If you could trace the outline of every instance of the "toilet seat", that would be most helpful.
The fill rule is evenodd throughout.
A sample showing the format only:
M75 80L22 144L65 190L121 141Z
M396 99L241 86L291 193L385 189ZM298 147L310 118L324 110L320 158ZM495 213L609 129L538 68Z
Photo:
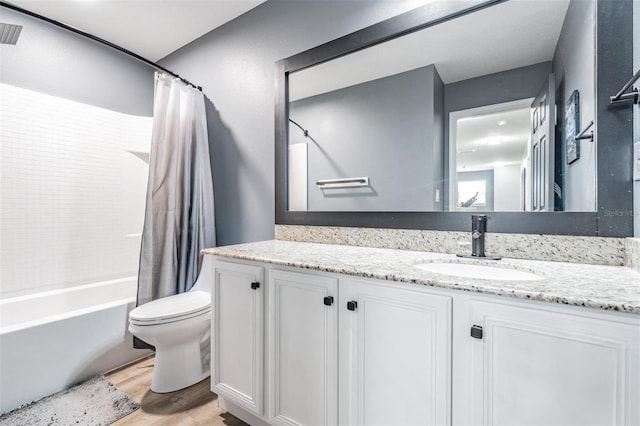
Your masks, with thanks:
M185 320L197 316L209 314L211 310L211 294L201 291L192 291L175 295L156 300L140 306L132 310L129 315L130 323L133 325L146 326L162 324Z

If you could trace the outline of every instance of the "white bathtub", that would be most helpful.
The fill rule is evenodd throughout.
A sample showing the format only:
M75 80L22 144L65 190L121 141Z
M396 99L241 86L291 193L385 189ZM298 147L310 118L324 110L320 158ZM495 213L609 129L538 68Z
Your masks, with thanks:
M150 351L132 349L132 335L128 331L128 312L135 307L136 277L115 280L0 300L0 414L69 387L82 381L148 355Z

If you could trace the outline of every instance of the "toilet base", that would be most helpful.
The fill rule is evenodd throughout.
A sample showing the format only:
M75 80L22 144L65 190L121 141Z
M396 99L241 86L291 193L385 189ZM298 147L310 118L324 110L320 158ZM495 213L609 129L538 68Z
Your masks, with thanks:
M151 390L156 393L168 393L189 387L205 379L210 376L209 351L203 351L201 347L201 342L195 341L185 345L163 348L156 348L155 363L152 376ZM208 339L203 343L208 345Z
M182 320L154 325L138 325L130 322L129 330L133 335L154 346L156 350L155 361L152 376L151 390L156 393L166 393L183 389L199 382L210 376L210 354L211 316L210 311L206 313Z

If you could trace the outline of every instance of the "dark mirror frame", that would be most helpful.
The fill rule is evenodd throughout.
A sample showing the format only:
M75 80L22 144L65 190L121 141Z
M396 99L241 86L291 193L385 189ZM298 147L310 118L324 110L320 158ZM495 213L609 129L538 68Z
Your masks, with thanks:
M633 73L632 66L633 37L632 0L596 0L596 93L597 195L597 212L487 212L489 232L622 237L633 236L632 143L632 104L609 105L609 96L616 94ZM287 165L288 125L288 77L291 73L383 42L508 0L469 0L453 2L437 2L426 5L277 62L276 67L275 140L275 223L282 225L300 225L411 229L454 231L469 231L471 224L471 212L310 212L288 211Z

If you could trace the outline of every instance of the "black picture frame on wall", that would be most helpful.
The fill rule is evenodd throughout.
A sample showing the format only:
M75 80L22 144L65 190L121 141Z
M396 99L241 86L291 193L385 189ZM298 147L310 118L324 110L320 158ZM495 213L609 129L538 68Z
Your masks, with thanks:
M632 108L627 104L611 106L608 101L610 95L617 93L633 73L632 65L633 39L632 0L596 0L596 87L595 113L597 149L596 164L598 185L596 190L597 204L594 212L487 212L490 232L620 237L633 236L633 227L632 170ZM508 0L470 0L465 2L434 2L290 57L276 62L275 139L275 224L297 225L364 227L458 231L469 231L471 222L471 212L310 212L288 211L287 204L288 78L290 73L405 35Z
M566 103L565 124L565 136L566 158L567 164L571 164L580 158L580 142L574 138L580 133L580 103L579 92L578 90L574 90Z

